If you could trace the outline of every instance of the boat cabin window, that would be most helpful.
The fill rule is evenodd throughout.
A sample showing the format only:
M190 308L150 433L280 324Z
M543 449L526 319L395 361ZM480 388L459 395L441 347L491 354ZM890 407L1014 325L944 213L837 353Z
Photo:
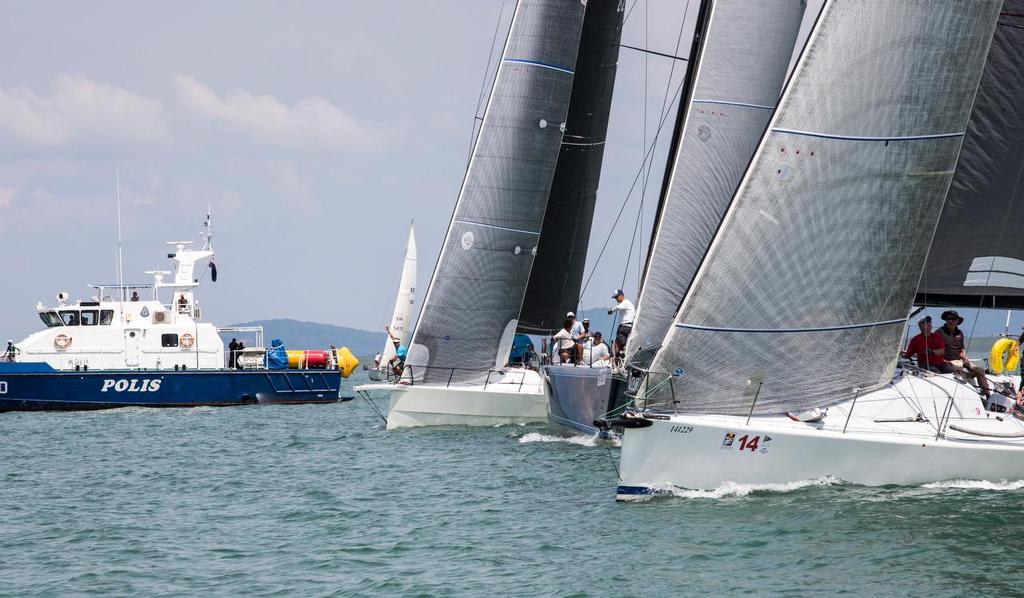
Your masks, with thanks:
M161 334L161 341L162 347L177 347L179 344L179 339L178 334L172 333Z
M65 326L79 326L79 312L75 310L63 310L59 312L62 320Z
M98 321L98 310L82 310L81 313L81 326L93 326L97 325Z
M44 324L48 327L62 326L63 322L56 312L51 311L47 312L41 312L39 315Z
M100 325L111 325L113 320L113 310L100 310Z

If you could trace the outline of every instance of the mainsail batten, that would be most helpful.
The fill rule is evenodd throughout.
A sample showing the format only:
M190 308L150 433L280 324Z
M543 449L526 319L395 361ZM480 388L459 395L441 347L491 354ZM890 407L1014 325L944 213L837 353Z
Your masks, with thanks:
M519 0L456 207L419 318L406 363L406 375L418 383L471 384L487 382L489 370L502 366L507 358L537 246L568 109L585 7L579 0Z
M1024 225L1024 67L1024 0L1005 0L979 87L959 162L931 248L916 300L918 305L948 305L1011 308L1024 308L1024 237L1018 233Z
M689 412L733 414L768 414L797 411L842 401L889 382L902 329L952 176L999 8L998 0L967 3L934 0L880 3L863 0L828 0L768 129L676 316L674 325L652 363L650 374L640 396L650 406Z
M551 188L538 248L519 319L519 330L543 335L561 327L566 313L577 310L596 201L612 99L625 9L624 0L588 0L583 24L566 127Z
M627 346L627 363L634 368L648 368L662 340L669 331L677 309L767 125L782 88L805 9L804 0L716 0L711 3L708 23L690 96L680 109L685 115L658 218L644 275L638 310Z

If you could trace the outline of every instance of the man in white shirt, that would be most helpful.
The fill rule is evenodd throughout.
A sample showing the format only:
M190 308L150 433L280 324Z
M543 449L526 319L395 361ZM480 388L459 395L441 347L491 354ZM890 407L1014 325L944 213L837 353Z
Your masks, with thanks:
M580 321L576 319L574 312L569 311L566 316L567 320L572 320L572 327L569 331L575 344L571 358L574 363L578 363L581 358L583 348L583 344L588 335L587 334L584 326Z
M628 337L631 332L632 326L635 316L635 308L632 302L625 298L624 293L622 289L617 289L612 297L618 303L608 311L609 316L617 311L621 313L621 318L617 329L614 343L615 349L615 357L619 358L622 356Z
M602 334L599 332L594 332L592 337L585 346L583 352L583 364L592 367L607 367L611 365L610 360L610 351L607 344L603 342Z
M575 345L571 332L570 333L574 320L567 318L564 323L562 328L552 337L552 347L554 355L558 357L560 363L572 362Z

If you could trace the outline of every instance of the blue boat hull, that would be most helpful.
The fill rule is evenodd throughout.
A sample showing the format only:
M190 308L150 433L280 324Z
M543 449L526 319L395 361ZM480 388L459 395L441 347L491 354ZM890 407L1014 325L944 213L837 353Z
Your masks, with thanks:
M253 404L310 403L327 403L339 401L340 373L332 370L202 370L168 371L109 370L103 371L57 371L47 367L9 367L28 364L2 364L8 367L0 367L0 411L51 411L107 409L125 407L168 407L233 406Z

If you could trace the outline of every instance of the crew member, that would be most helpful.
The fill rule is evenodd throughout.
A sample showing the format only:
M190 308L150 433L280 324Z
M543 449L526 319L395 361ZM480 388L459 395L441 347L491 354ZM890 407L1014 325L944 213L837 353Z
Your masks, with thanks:
M937 332L943 337L945 349L945 363L955 370L962 370L967 379L976 378L986 399L991 396L991 390L983 367L972 364L966 355L964 336L958 326L963 323L964 318L955 311L951 310L942 313L941 318L945 323Z
M918 321L920 332L910 340L905 351L900 354L905 358L915 357L919 368L932 371L948 373L952 371L952 367L945 365L945 343L941 334L932 331L932 321L931 316L925 316Z
M593 367L606 367L610 365L610 351L608 346L603 340L602 333L596 330L585 347L583 355L584 364Z
M228 346L229 352L228 367L233 370L236 366L237 354L239 347L238 342L236 338L232 338Z
M386 326L385 329L395 348L395 356L388 362L396 376L401 376L403 371L406 358L409 350L402 344L400 339L391 333L389 326Z
M16 359L16 355L21 352L19 348L13 344L13 340L8 340L7 343L4 355L4 359L9 362L14 362Z
M609 316L617 311L621 313L621 317L614 342L615 358L618 359L622 357L628 337L631 332L633 323L635 316L635 308L632 302L625 298L624 293L622 289L617 289L612 297L616 302L617 305L608 310Z
M575 343L572 337L571 331L574 320L568 317L564 322L562 327L552 338L552 350L558 357L560 363L566 363L571 361Z

